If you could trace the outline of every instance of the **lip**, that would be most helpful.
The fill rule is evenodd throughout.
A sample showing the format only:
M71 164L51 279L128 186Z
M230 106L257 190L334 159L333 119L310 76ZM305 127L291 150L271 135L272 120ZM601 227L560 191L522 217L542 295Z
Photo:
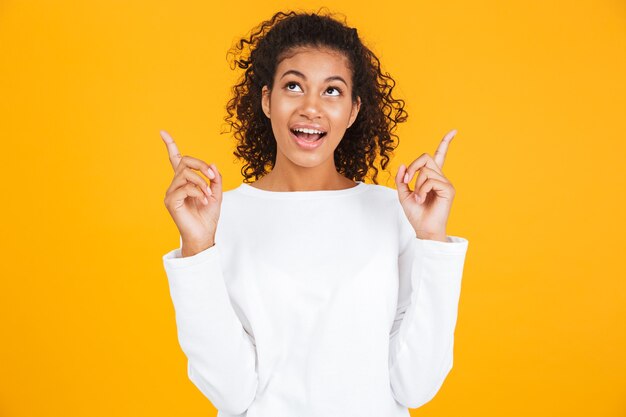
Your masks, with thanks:
M300 139L295 135L294 134L290 129L289 131L292 138L300 148L308 150L312 150L318 148L326 138L326 133L323 137L319 139L314 142L307 142ZM304 126L294 126L297 127L309 127L307 128L322 130L322 129L312 127Z

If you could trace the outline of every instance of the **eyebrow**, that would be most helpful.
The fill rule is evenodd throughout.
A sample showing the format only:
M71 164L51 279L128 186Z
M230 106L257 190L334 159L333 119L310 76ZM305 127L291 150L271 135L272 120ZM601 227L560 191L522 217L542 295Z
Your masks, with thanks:
M305 80L306 81L307 80L306 76L302 73L296 70L289 70L284 73L283 74L280 79L284 78L287 75L291 74L299 77ZM335 76L331 76L325 79L325 82L334 81L338 81L342 82L347 86L348 86L347 82L341 77L336 75Z

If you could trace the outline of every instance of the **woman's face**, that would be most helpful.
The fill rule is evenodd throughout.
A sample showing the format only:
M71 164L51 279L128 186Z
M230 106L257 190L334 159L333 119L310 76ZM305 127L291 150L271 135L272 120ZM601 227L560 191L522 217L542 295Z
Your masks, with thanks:
M355 121L360 105L360 98L353 104L352 97L352 78L348 60L345 55L332 49L311 47L298 47L277 65L272 91L268 90L267 86L263 87L262 103L263 111L271 121L272 130L277 143L277 157L276 164L290 163L304 167L312 167L327 164L335 170L333 155L346 130Z

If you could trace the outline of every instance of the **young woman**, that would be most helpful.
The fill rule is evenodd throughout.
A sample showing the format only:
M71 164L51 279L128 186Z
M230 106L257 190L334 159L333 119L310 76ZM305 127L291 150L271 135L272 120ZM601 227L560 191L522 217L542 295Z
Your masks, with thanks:
M408 409L418 407L433 398L452 367L454 334L467 239L446 234L446 224L456 190L441 171L454 130L444 137L434 156L424 153L407 166L402 165L396 175L396 190L377 184L375 161L378 153L384 170L395 147L393 129L407 118L403 102L392 97L393 80L381 72L377 57L361 43L356 30L326 14L277 13L234 47L235 63L245 71L226 110L238 144L235 155L244 160L244 183L229 191L222 191L222 176L215 165L180 153L170 135L161 131L175 174L164 201L180 233L180 247L162 256L176 313L179 342L188 359L188 376L219 411L218 416L277 417L409 416ZM370 169L374 171L374 185L362 181ZM417 175L413 191L408 184Z

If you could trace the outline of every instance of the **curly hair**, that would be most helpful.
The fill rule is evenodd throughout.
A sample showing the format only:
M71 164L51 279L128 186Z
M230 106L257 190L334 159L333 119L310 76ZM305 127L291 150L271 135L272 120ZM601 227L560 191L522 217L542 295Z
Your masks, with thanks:
M239 68L245 70L237 84L232 87L233 96L226 105L227 115L224 119L234 133L237 144L234 156L245 161L241 171L247 183L252 178L257 179L272 170L276 160L276 144L270 121L263 112L261 102L262 86L272 89L276 69L281 60L294 48L305 46L326 47L342 53L348 58L353 82L352 100L361 99L360 111L351 127L347 129L334 154L335 167L339 173L352 180L362 181L371 169L374 173L372 181L376 184L378 170L375 164L378 153L381 157L380 165L384 171L390 161L389 155L399 145L399 137L393 133L398 123L405 122L408 116L402 100L393 98L392 93L395 82L388 73L382 74L379 60L372 51L363 45L355 29L327 14L321 14L321 9L316 13L279 12L253 29L248 36L241 39L228 51L232 69Z

